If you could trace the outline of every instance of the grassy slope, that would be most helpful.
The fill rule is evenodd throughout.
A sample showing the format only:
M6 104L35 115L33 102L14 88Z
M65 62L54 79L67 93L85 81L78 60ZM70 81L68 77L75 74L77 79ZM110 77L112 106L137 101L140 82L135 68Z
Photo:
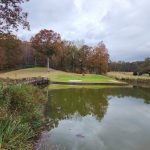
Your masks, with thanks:
M133 73L131 72L108 72L107 75L114 78L121 79L123 78L128 79L132 79L136 80L139 79L150 80L150 77L147 75L143 76L145 75L139 76L133 76Z
M127 82L130 84L140 85L145 86L150 86L150 76L146 75L138 76L133 76L133 73L129 72L111 72L107 73L107 75L108 76L117 80Z
M35 68L23 69L15 71L8 72L6 73L2 73L0 74L0 78L10 78L15 79L31 77L39 77L39 76L43 77L47 77L52 81L56 81L69 82L69 80L82 80L82 82L90 82L95 83L93 82L100 83L114 83L119 82L115 80L109 77L108 77L101 75L89 74L85 74L85 76L80 75L82 74L69 73L61 71L54 70L52 69L48 72L46 68L38 67Z

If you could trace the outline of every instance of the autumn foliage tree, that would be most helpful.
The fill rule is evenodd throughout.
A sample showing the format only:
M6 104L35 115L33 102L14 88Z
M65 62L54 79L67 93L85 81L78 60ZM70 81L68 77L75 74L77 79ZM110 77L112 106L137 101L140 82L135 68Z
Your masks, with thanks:
M54 68L66 71L80 73L84 74L85 73L95 73L99 74L106 73L108 68L108 66L109 56L108 51L104 43L102 42L99 43L96 47L92 47L87 45L82 45L79 47L76 46L73 42L67 41L63 41L63 47L57 51L57 53L53 58L52 60L54 65Z
M87 69L88 71L88 65L87 67L88 60L88 56L90 53L91 47L88 46L88 45L85 45L81 46L81 47L78 52L79 58L79 63L80 73L84 73Z
M128 72L133 72L135 76L136 75L139 75L137 74L141 75L145 73L146 73L150 74L150 58L147 58L143 61L139 61L129 62L121 61L113 62L115 61L110 61L109 66L109 71L113 71Z
M35 65L36 65L36 58L35 60L36 56L34 55L36 55L34 47L33 49L30 42L22 41L20 44L21 56L20 56L22 59L22 65L28 67Z
M21 53L20 46L21 42L16 36L8 34L0 34L0 67L2 68L6 67L4 68L12 68L20 64L21 64Z
M103 41L99 43L98 44L94 49L94 52L93 57L94 57L93 59L95 68L97 73L106 73L108 69L108 65L109 57L108 51Z
M22 64L22 55L20 47L21 41L15 36L11 34L10 34L15 28L16 32L21 24L25 30L25 28L29 30L29 23L27 20L27 18L28 14L22 10L21 4L25 3L26 2L30 0L0 0L0 69L13 68L14 68L17 66L23 65Z
M59 50L58 48L56 52L54 56L53 54L52 60L53 64L52 68L53 67L60 70L64 70L65 69L65 65L66 55L65 43L62 41L63 42L59 43Z
M77 65L78 55L78 48L77 47L73 42L69 41L65 41L65 46L66 56L65 60L67 69L67 71L76 72Z
M31 38L31 42L34 49L43 54L47 57L47 65L49 71L50 61L50 60L52 57L60 47L61 39L60 34L57 33L52 30L49 30L46 29L42 30L33 37Z
M30 0L0 0L0 33L5 32L9 32L13 29L14 29L18 30L18 26L21 25L22 25L24 29L25 28L29 29L29 21L28 23L27 18L28 14L27 13L22 11L22 9L21 4L26 2Z
M15 36L10 34L0 34L0 68L3 69L8 68L13 68L35 66L45 66L47 63L48 71L50 67L51 67L55 69L61 70L69 72L82 73L82 74L87 73L91 73L102 74L107 72L108 68L109 56L108 51L104 43L105 42L100 42L97 46L93 47L86 45L77 45L73 42L69 41L62 41L60 35L52 30L48 30L44 29L45 30L42 30L33 37L32 37L30 42L24 42L20 40ZM145 61L148 62L150 61Z
M6 63L6 60L5 51L1 46L0 49L0 69L3 69Z

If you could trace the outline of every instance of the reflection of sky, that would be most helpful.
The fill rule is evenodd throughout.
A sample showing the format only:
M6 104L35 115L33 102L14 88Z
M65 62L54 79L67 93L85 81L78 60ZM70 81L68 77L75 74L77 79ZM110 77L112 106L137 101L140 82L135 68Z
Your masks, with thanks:
M115 97L111 97L109 101L109 105L107 113L102 121L100 122L96 120L95 116L89 115L82 117L76 112L72 117L72 119L59 121L58 127L53 129L49 132L43 135L42 143L46 146L45 150L49 150L50 148L56 150L58 149L63 150L149 150L150 144L150 105L145 105L142 99L138 99L130 97L119 98Z

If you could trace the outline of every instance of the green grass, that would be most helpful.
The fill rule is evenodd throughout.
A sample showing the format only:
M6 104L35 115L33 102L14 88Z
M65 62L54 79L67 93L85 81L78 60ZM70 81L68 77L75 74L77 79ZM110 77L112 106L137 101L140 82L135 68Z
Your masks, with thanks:
M87 74L83 76L84 75L72 74L59 74L61 75L57 74L59 75L55 77L54 80L56 81L69 82L71 80L81 80L83 82L91 82L95 83L93 82L100 83L108 83L112 82L112 79L108 77L101 75L93 75Z
M47 68L37 67L35 68L23 69L0 74L0 78L6 78L17 79L31 77L37 77L41 76L42 77L46 77L50 79L51 81L66 82L70 82L70 80L81 80L81 82L102 83L113 83L120 82L116 80L106 76L102 75L90 74L86 74L83 76L82 74L70 73L62 71L60 71L52 69L51 68L49 72L48 73Z
M35 134L35 133L28 123L22 123L20 119L12 118L10 115L10 117L0 120L0 149L2 148L9 149L28 150L32 149L32 143L29 142L29 138L30 140Z
M33 148L33 138L38 132L42 124L43 120L43 105L45 104L46 100L45 94L41 90L37 88L32 86L26 85L19 86L12 85L6 87L8 88L4 88L0 87L0 149L15 150L32 150Z

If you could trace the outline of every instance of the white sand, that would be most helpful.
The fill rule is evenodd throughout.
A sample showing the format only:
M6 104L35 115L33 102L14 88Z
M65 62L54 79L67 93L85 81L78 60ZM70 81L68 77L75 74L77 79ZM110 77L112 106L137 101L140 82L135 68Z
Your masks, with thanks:
M82 80L69 80L69 82L82 82Z

